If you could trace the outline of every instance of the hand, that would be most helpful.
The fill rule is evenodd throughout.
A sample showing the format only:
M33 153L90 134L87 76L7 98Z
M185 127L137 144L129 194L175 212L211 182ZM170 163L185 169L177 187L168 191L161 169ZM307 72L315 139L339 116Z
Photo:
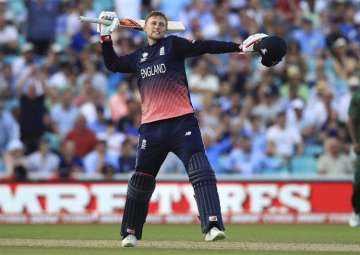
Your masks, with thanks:
M101 36L109 35L117 28L119 21L115 12L112 12L102 11L99 16L99 19L111 21L113 22L109 25L97 24L97 32L99 32Z
M246 38L240 46L240 48L241 52L245 53L249 53L254 52L254 45L258 42L263 38L267 37L269 36L263 33L258 33L256 34L250 35L250 36Z

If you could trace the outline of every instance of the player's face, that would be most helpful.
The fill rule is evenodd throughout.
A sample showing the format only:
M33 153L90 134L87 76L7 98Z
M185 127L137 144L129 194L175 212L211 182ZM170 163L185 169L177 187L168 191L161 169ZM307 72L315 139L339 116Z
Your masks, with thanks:
M167 29L166 21L163 17L159 16L151 16L147 21L144 28L144 31L147 33L148 39L156 41L164 37L165 34Z

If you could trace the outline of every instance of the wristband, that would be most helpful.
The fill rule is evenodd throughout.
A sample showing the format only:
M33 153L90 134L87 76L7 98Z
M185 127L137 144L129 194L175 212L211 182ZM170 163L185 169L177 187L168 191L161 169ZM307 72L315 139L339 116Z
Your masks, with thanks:
M106 42L111 42L112 40L111 35L103 35L100 37L100 41L101 43Z

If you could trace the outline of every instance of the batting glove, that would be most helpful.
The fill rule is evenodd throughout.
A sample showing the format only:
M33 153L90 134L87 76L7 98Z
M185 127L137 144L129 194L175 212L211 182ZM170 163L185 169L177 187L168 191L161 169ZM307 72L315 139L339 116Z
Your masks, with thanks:
M250 35L250 36L246 38L240 46L240 48L241 52L246 53L250 53L255 51L254 49L254 45L262 39L266 37L268 37L268 35L263 33L258 33L256 34Z
M112 32L117 28L119 21L115 12L102 11L99 16L99 19L104 20L111 21L111 24L107 25L99 24L97 24L97 32L99 32L101 36L106 36L111 35Z

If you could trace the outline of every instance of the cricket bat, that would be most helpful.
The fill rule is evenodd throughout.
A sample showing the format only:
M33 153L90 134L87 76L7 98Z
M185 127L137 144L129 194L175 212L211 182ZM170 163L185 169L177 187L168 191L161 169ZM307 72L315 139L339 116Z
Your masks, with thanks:
M119 27L137 30L142 31L144 27L145 23L145 20L125 19L119 19ZM168 21L168 27L167 31L170 32L181 32L185 31L185 27L182 22L178 21ZM111 21L107 20L103 20L95 18L80 16L79 18L81 22L85 22L96 23L106 25L110 25Z

